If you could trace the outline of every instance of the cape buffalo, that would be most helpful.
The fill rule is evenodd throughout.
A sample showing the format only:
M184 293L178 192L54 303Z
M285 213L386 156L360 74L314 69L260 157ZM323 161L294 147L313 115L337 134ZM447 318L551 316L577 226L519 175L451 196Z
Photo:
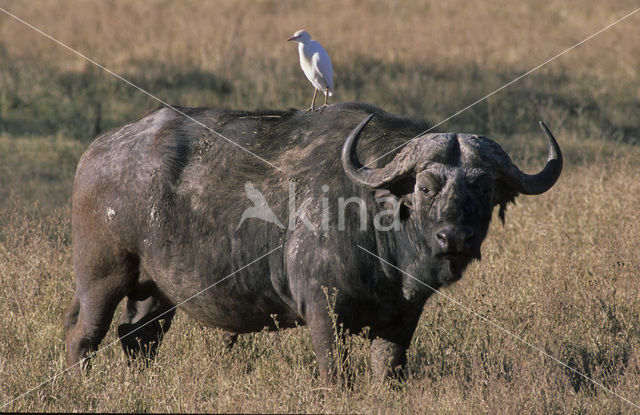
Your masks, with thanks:
M335 382L335 323L350 333L367 332L372 340L373 375L383 379L405 365L407 349L427 298L438 288L458 280L471 260L480 258L480 249L496 205L503 221L506 205L519 194L541 194L552 187L562 171L562 152L549 130L542 124L550 154L545 169L534 175L523 174L498 144L482 136L466 134L426 134L398 148L427 129L426 123L395 116L368 104L346 103L329 106L323 112L281 111L246 112L221 109L163 108L97 138L78 162L73 193L72 230L76 295L64 318L68 365L75 365L97 347L108 330L118 303L126 296L126 308L119 320L118 332L125 352L132 356L143 350L152 355L170 324L175 305L205 325L223 330L230 345L240 333L308 325L322 380ZM330 313L326 290L332 297Z

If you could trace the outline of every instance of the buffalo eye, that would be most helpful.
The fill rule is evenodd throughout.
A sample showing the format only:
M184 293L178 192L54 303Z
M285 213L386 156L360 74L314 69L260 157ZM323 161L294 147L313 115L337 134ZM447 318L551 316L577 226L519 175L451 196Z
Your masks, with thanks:
M429 193L429 189L428 191L427 187L423 187L425 186L421 187L420 186L420 191L426 194Z

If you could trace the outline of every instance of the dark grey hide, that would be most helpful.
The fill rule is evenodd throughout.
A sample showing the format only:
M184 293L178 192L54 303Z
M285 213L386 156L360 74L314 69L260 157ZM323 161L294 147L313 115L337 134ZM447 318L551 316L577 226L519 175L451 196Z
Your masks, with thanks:
M465 134L426 134L368 167L361 167L427 129L425 123L395 116L370 105L347 103L330 105L323 112L279 111L249 112L213 109L179 109L203 124L282 169L277 170L169 108L160 109L132 123L99 136L81 158L77 168L73 196L73 257L77 284L74 301L65 314L68 365L73 365L97 347L109 328L116 307L125 296L128 301L118 327L124 350L131 356L143 351L153 357L163 334L170 326L174 304L205 325L223 330L228 344L233 344L237 334L269 329L284 328L308 324L322 379L328 382L335 380L333 352L335 338L324 287L335 297L336 322L353 334L367 327L372 340L373 375L382 378L403 367L408 347L424 305L432 290L362 250L359 245L435 289L458 280L471 260L478 258L495 205L503 215L506 204L519 194L540 194L553 186L563 166L559 147L545 126L550 153L546 168L536 175L523 174L496 143L484 137ZM280 222L289 225L291 183L295 183L296 226L285 228L251 217L239 225L243 211L253 205L244 192L247 182L262 193ZM395 204L399 204L399 230L374 230L374 217ZM365 201L366 219L362 230L358 203L349 203L345 209L344 231L338 228L338 200L357 196ZM383 225L391 223L394 215L381 215ZM302 222L301 217L314 226L311 230ZM246 266L274 249L271 254Z

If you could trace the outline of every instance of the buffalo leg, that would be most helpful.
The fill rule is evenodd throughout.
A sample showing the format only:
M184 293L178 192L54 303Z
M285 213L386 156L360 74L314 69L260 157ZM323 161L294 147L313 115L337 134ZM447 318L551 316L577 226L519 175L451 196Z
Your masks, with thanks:
M82 369L79 364L86 355L97 350L100 343L105 336L109 328L116 308L123 296L116 291L110 291L107 284L96 283L89 291L77 296L65 314L65 324L67 353L67 364L78 372ZM84 368L88 367L88 361L85 361Z
M76 326L80 309L80 303L77 297L74 297L72 304L67 308L64 314L63 322L63 326L65 331L65 336L68 337L70 336L71 332Z
M407 359L406 357L407 347L402 341L401 343L380 338L375 338L372 342L371 351L372 367L374 378L379 381L383 381L390 378L402 378L404 375L404 369Z
M139 260L137 256L124 252L117 254L97 248L95 243L88 242L83 244L74 244L74 266L76 277L76 292L73 302L67 310L64 317L64 325L66 337L66 349L67 365L78 373L84 368L88 369L89 361L84 357L98 349L99 344L108 332L116 307L131 288L139 273Z
M325 385L333 385L337 383L337 373L335 361L336 342L333 328L330 321L322 321L314 320L309 325L312 344L318 362L320 378Z
M312 313L307 323L309 327L312 344L318 363L320 377L324 384L329 385L336 385L339 379L346 381L345 386L350 386L347 366L348 356L348 349L345 343L345 338L348 334L341 329L342 325L338 314L334 312L330 314L326 307L319 307L320 309ZM317 302L321 304L322 300Z
M164 334L170 327L172 319L175 313L170 304L160 300L153 296L150 296L143 300L137 300L129 297L127 301L126 309L122 314L118 322L118 334L123 350L129 359L135 359L141 355L145 358L145 363L154 359L157 353L157 349L162 341Z

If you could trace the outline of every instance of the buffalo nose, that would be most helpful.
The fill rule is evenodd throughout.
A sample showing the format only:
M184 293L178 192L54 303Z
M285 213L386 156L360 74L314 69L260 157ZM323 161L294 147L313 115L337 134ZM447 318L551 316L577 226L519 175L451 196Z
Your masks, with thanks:
M435 232L435 238L439 247L443 253L462 253L470 251L470 243L474 237L474 233L472 229L466 227L446 226Z

